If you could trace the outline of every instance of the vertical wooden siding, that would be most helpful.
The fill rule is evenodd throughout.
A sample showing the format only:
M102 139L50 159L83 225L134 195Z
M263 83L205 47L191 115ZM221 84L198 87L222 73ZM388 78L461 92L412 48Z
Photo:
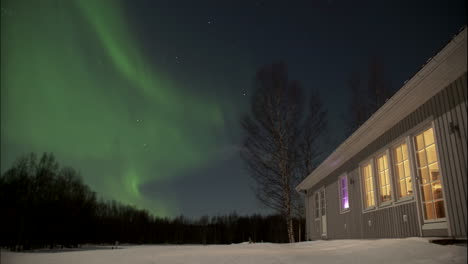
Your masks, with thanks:
M445 195L450 228L452 236L463 237L467 237L467 172L467 75L465 74L453 83L430 101L428 108L433 109L435 116L434 121L436 132L436 138L439 145L439 157L443 174L444 186ZM451 129L451 124L459 129Z
M467 179L467 75L466 73L451 84L374 141L339 168L308 191L308 196L312 195L319 187L326 186L328 238L356 238L420 236L419 228L421 221L418 216L417 198L411 202L362 214L361 206L361 197L358 164L384 147L390 144L403 135L407 134L420 123L429 119L433 120L437 143L441 170L443 174L443 183L450 229L452 236L461 237L467 237L467 202L468 196ZM348 173L350 179L354 179L354 184L350 186L350 213L339 214L339 201L337 179L342 173ZM310 213L308 219L310 239L319 239L320 235L316 231L314 215ZM306 209L313 212L314 204L311 199ZM403 222L403 217L406 213L409 222ZM372 227L368 225L368 220L372 220ZM453 127L458 127L458 129L451 129L451 122Z

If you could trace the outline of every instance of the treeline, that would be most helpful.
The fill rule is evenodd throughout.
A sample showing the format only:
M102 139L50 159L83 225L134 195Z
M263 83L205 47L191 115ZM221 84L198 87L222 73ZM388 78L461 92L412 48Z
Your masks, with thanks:
M45 153L39 158L32 153L18 159L0 178L0 207L2 211L0 219L0 242L2 247L27 249L49 247L75 247L87 243L118 243L155 244L223 244L238 243L246 241L283 243L289 241L283 217L277 215L265 216L258 215L240 216L234 213L226 216L202 217L196 220L188 219L181 216L172 219L155 217L147 211L113 201L105 201L97 197L96 193L83 183L78 172L74 168L60 166L52 154ZM295 219L295 226L300 223Z

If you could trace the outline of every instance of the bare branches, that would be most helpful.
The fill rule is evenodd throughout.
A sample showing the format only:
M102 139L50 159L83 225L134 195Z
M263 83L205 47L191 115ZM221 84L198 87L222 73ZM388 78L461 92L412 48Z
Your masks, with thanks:
M241 155L257 187L256 193L257 199L270 208L282 214L286 221L290 242L294 241L292 225L292 215L299 216L303 214L298 211L303 210L303 202L293 188L312 170L317 153L316 144L317 139L321 134L325 125L325 116L319 96L315 94L311 97L308 109L303 91L298 82L288 80L285 64L279 63L260 69L257 73L255 81L255 91L252 98L251 113L243 118L241 124L246 136L244 142Z

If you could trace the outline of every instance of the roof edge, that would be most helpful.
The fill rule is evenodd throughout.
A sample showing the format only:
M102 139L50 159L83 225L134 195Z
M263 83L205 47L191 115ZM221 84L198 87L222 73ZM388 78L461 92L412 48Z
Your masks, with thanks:
M446 74L451 73L450 77L455 76L459 77L467 71L466 50L467 29L465 25L459 33L432 58L430 58L416 74L410 79L383 105L362 125L342 143L313 171L296 187L296 191L306 190L312 187L322 179L341 166L365 147L363 139L368 138L364 141L374 141L388 129L402 120L405 116L401 118L389 117L395 111L394 109L397 104L412 104L405 109L413 109L408 114L412 112L453 81L451 78L436 78L430 83L433 87L428 88L420 85L434 74ZM456 62L456 65L445 63L448 58ZM423 98L419 100L414 96L418 91ZM390 118L390 121L383 124L383 118ZM413 97L408 99L412 93Z

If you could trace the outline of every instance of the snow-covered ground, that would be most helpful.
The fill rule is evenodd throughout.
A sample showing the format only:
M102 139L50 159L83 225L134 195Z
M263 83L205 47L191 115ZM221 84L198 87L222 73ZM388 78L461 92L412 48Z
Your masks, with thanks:
M248 244L196 246L166 246L162 245L148 246L122 246L118 250L104 249L51 253L47 252L19 253L1 251L1 264L17 263L52 264L65 263L69 264L82 263L113 263L117 264L122 263L147 264L158 263L197 263L210 264L253 263L257 264L270 263L360 263L364 264L405 263L414 264L419 263L423 264L440 263L467 263L467 247L458 245L443 246L429 243L427 239L419 238L408 238L406 239L353 240L339 240L306 242L291 244L276 244L266 243Z

